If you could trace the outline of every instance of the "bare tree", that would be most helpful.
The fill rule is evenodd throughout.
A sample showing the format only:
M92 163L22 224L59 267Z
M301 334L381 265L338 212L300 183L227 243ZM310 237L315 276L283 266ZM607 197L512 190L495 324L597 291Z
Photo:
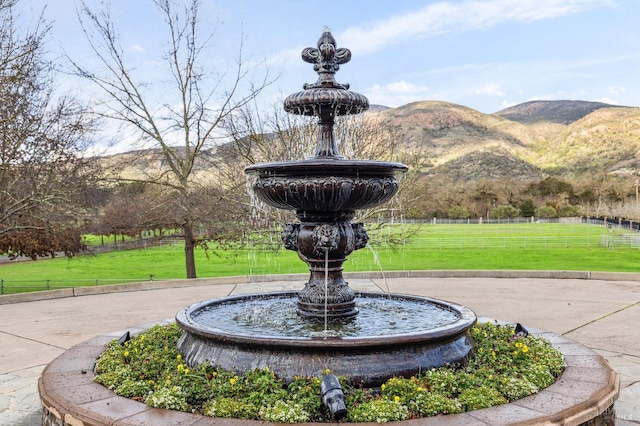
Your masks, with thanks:
M123 125L125 130L133 132L140 141L148 143L146 147L160 151L161 167L154 167L156 173L138 178L170 189L175 195L185 242L186 273L188 278L196 278L194 251L197 239L194 233L198 220L194 196L206 184L198 179L211 179L210 175L196 172L216 145L217 129L223 120L255 98L269 82L267 72L260 65L249 67L250 61L243 58L242 37L236 62L226 70L206 70L206 55L215 34L201 34L199 14L201 0L152 0L153 4L163 18L167 36L166 50L162 56L162 65L170 82L167 87L161 80L151 82L136 74L133 64L128 63L120 43L117 30L108 8L96 13L82 2L79 18L88 41L103 69L93 70L73 61L77 72L101 89L105 101L96 112ZM254 73L261 73L258 80Z
M82 249L79 219L82 214L82 195L87 182L87 161L82 156L92 129L92 122L87 119L86 111L70 98L53 99L53 66L45 57L45 38L50 28L41 17L33 28L22 31L16 24L15 6L18 0L0 0L0 252L15 256L29 256L35 258L60 252L73 255Z

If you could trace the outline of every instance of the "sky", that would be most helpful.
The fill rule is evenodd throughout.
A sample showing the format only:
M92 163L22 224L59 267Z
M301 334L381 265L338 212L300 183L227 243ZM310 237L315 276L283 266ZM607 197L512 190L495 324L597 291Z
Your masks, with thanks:
M324 27L330 28L339 46L351 49L352 61L342 65L336 76L337 82L350 84L352 90L367 96L370 103L396 107L415 101L430 100L447 101L490 113L527 101L568 99L606 102L617 105L640 106L640 0L395 0L203 0L200 16L204 28L214 30L207 66L217 70L226 69L236 60L242 38L243 60L268 66L270 76L278 78L262 94L262 100L275 100L301 90L304 83L314 83L317 77L311 66L299 58L304 47L315 47ZM151 0L111 0L111 9L121 36L122 48L136 66L145 71L149 79L162 67L161 53L165 27ZM91 64L94 59L88 49L76 15L77 0L20 0L23 21L43 11L53 25L49 46L52 54L64 53L81 62ZM84 92L83 82L72 81L70 77L60 85ZM85 0L88 5L97 10L109 0Z

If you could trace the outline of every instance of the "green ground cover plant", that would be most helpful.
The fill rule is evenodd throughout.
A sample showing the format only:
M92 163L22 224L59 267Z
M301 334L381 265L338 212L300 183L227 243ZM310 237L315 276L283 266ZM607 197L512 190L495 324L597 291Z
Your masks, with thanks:
M412 237L392 246L386 243L406 225L370 226L371 243L367 248L353 252L344 264L345 272L409 270L479 270L483 269L504 270L574 270L628 272L640 272L639 234L619 229L585 224L566 224L535 223L531 224L503 224L421 225ZM174 241L163 246L119 251L69 259L63 258L21 262L0 263L0 281L3 293L148 280L180 279L185 277L183 245ZM236 250L218 250L207 255L204 250L197 250L196 259L199 277L234 276L305 273L307 268L294 252L283 249L269 250L260 245L253 244ZM276 236L271 247L280 247Z
M114 391L117 395L141 401L153 407L190 412L216 417L251 419L286 423L330 421L330 415L321 402L320 389L322 375L331 373L327 369L317 377L298 377L286 384L267 368L258 369L242 374L205 365L189 368L175 347L182 330L173 324L168 326L156 326L122 344L114 339L96 363L96 381ZM563 356L541 337L516 335L513 327L488 322L475 325L470 332L475 341L475 353L464 367L456 368L443 367L422 372L409 378L391 378L378 389L368 389L347 382L341 377L348 411L346 420L350 422L383 422L464 412L507 403L535 393L552 384L564 368Z

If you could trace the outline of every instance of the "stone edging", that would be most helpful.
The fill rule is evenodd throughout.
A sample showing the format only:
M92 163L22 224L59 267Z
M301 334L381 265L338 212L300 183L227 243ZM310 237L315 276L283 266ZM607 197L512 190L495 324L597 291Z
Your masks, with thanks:
M535 330L534 333L549 340L565 357L567 368L554 384L536 394L507 404L461 414L419 419L393 423L406 426L477 425L579 425L587 423L591 425L610 424L615 417L613 405L619 394L619 377L604 358L583 345L554 333ZM192 414L153 408L143 403L117 396L109 390L93 381L95 360L103 351L108 342L121 336L127 331L134 334L142 332L154 324L148 324L96 337L73 347L55 359L46 367L38 381L38 388L43 408L43 426L117 425L121 426L146 425L244 425L248 424L263 425L273 424L268 422L213 418ZM174 320L170 319L156 323L167 324ZM313 426L318 423L299 424Z
M309 274L287 274L283 275L265 275L222 277L211 278L166 280L92 286L86 286L52 290L46 290L4 295L0 295L0 305L14 303L30 302L40 300L134 291L141 291L168 288L214 285L224 285L244 283L254 283L276 281L305 281L309 279ZM348 279L417 278L521 278L544 279L573 279L619 281L640 281L640 274L623 272L571 271L510 270L424 270L420 271L390 271L385 273L377 272L356 272L344 273L344 277Z

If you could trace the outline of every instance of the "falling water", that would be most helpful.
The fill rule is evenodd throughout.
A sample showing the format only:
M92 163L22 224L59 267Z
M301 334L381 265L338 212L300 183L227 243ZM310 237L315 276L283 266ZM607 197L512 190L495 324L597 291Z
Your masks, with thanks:
M382 276L384 283L386 292L389 296L390 298L390 291L386 277L382 266L376 251L369 245L365 246L368 248L371 253L372 253L374 262L378 267L382 275Z
M325 269L324 292L324 299L325 303L324 310L324 332L326 337L328 330L328 268L328 263L329 249L327 246L325 249Z

